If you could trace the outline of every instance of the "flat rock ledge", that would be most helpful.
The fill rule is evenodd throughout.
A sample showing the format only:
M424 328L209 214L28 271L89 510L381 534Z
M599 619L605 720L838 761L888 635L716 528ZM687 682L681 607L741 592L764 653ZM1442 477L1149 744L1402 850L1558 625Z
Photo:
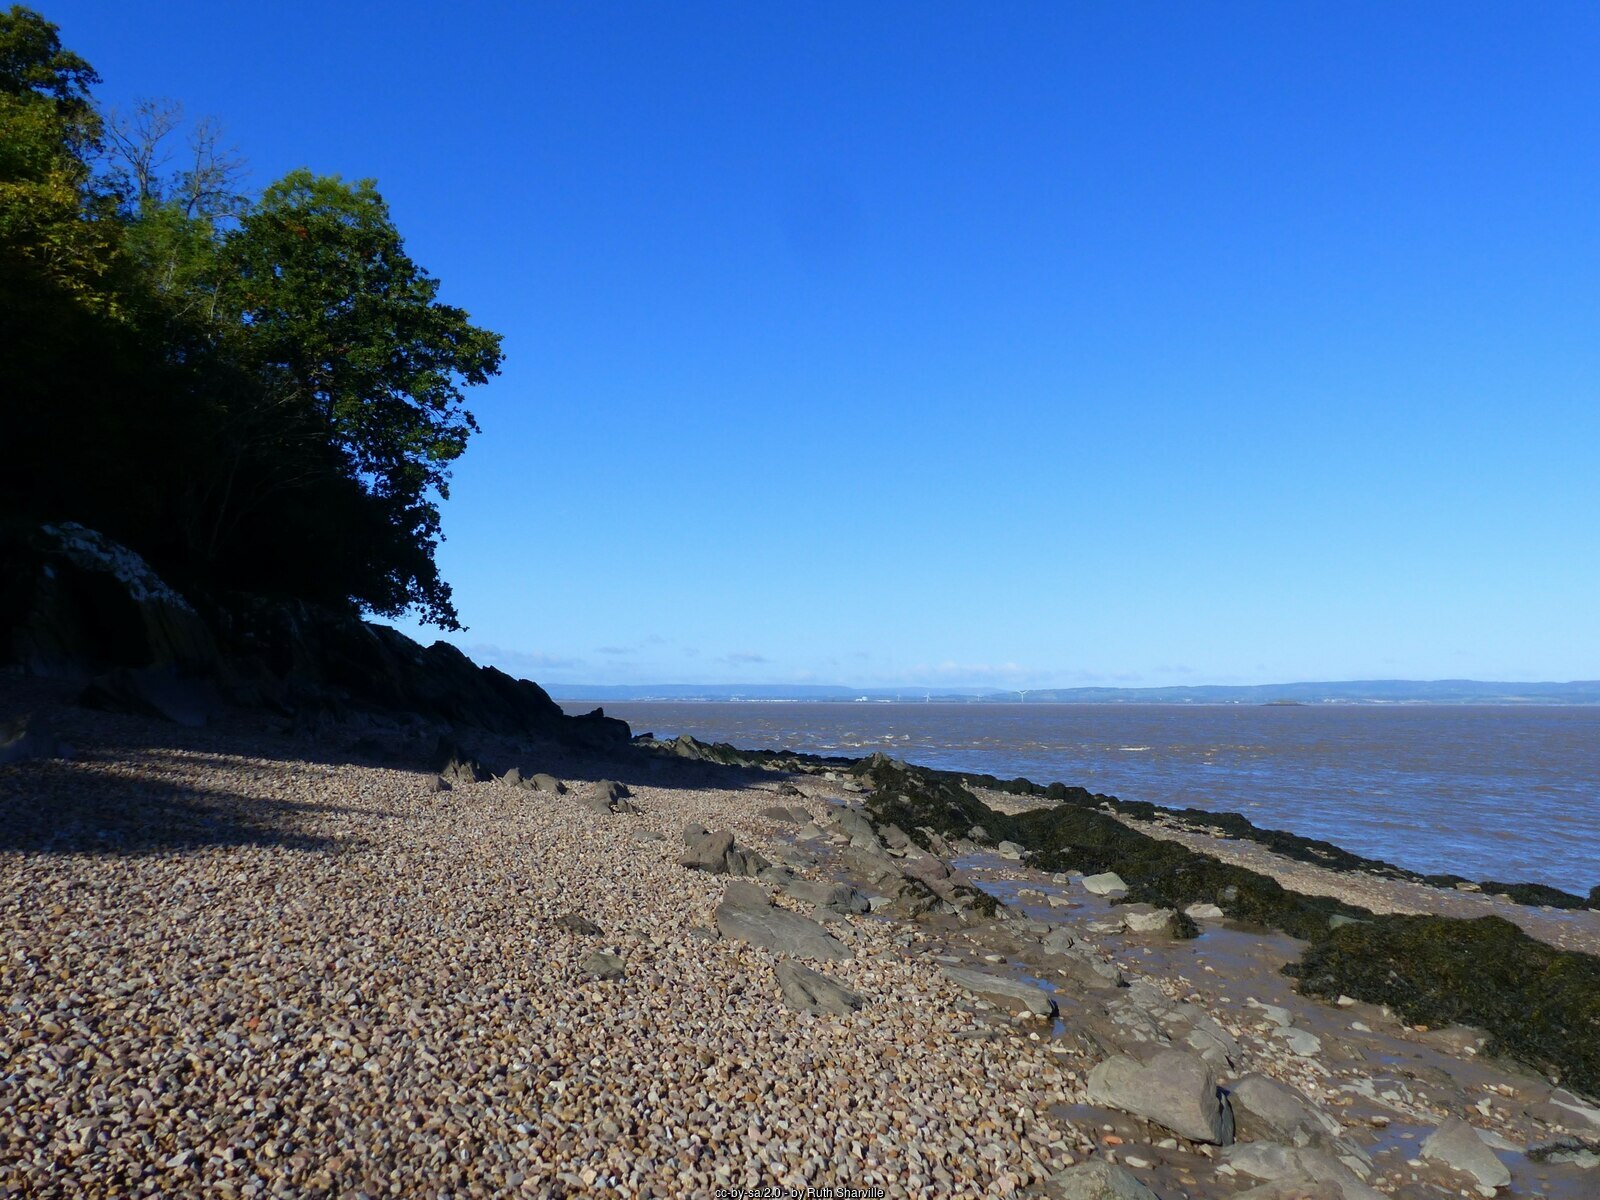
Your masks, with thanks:
M1095 1104L1118 1109L1154 1122L1192 1141L1228 1146L1234 1140L1234 1121L1230 1103L1219 1087L1211 1068L1199 1055L1166 1048L1155 1053L1146 1064L1122 1054L1103 1061L1090 1072L1087 1083L1088 1101Z
M786 959L777 963L774 971L783 999L791 1008L823 1015L845 1016L861 1008L864 1002L861 996L819 972Z
M1147 1187L1125 1168L1099 1159L1095 1159L1069 1168L1056 1174L1050 1181L1065 1200L1160 1200L1156 1193Z
M947 977L968 991L985 996L995 996L1019 1003L1033 1015L1048 1019L1057 1015L1057 1003L1043 988L1028 982L965 968L946 966L941 969Z
M1433 1160L1470 1176L1477 1182L1479 1193L1492 1194L1496 1189L1510 1185L1510 1171L1494 1152L1482 1139L1475 1128L1459 1118L1451 1118L1443 1123L1423 1142L1420 1153L1423 1158Z
M852 951L814 920L773 906L767 894L754 884L736 883L730 886L714 914L717 930L723 937L744 942L794 957L838 961L853 957Z

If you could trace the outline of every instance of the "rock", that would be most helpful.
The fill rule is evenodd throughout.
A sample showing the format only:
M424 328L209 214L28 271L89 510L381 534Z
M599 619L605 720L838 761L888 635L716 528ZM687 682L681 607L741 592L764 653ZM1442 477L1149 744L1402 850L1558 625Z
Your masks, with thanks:
M1450 1118L1438 1127L1422 1144L1420 1153L1423 1158L1439 1162L1446 1166L1469 1175L1482 1187L1496 1189L1508 1186L1511 1181L1509 1169L1484 1142L1475 1128L1459 1118Z
M691 825L684 830L686 850L679 863L687 868L703 870L712 873L727 873L727 855L734 846L734 838L731 832L712 833Z
M862 1007L863 1001L859 995L819 972L786 959L778 962L774 969L782 997L790 1007L819 1014L846 1015Z
M452 790L452 783L441 774L435 776L430 779L426 786L428 792L436 794L446 792Z
M1282 1040L1291 1052L1302 1057L1313 1057L1321 1051L1321 1041L1316 1035L1306 1030L1281 1026L1274 1029L1272 1035Z
M1342 1128L1336 1120L1319 1110L1301 1093L1269 1077L1251 1073L1236 1081L1228 1090L1239 1135L1261 1140L1279 1140L1295 1145L1304 1145L1342 1133Z
M777 881L777 885L785 894L803 902L838 913L863 913L869 911L869 903L864 895L845 884L810 881L790 875Z
M566 794L566 785L547 773L537 773L528 778L527 783L532 789L540 792L557 795Z
M1210 903L1195 903L1188 906L1184 909L1184 914L1197 921L1221 919L1225 917L1224 911L1217 905Z
M1256 1178L1290 1185L1290 1195L1294 1194L1292 1187L1308 1188L1314 1185L1330 1190L1341 1200L1385 1200L1381 1195L1365 1185L1349 1168L1329 1155L1311 1148L1293 1148L1268 1142L1249 1142L1232 1144L1221 1151L1223 1161L1237 1172Z
M968 991L981 995L1002 997L1008 1000L1019 1002L1033 1015L1046 1018L1057 1016L1057 1003L1042 987L1027 981L989 974L985 972L945 965L941 971L953 981Z
M909 854L906 858L900 861L899 868L906 876L917 879L930 885L951 878L953 873L950 867L937 857L925 854Z
M1106 896L1125 895L1128 889L1125 882L1113 871L1087 876L1082 881L1083 887L1092 894Z
M1230 1145L1234 1136L1234 1123L1230 1103L1218 1087L1212 1070L1198 1055L1173 1049L1158 1050L1146 1063L1119 1054L1097 1065L1088 1076L1088 1102L1114 1108L1151 1120L1190 1140L1220 1145Z
M584 916L575 912L569 912L556 919L556 924L563 929L582 935L597 935L602 932L600 927Z
M519 787L523 786L523 780L519 768L513 766L504 772L498 777L499 781L513 787Z
M1059 953L1065 953L1077 947L1077 940L1069 928L1064 925L1051 926L1041 939L1041 945L1048 951Z
M759 815L783 824L803 824L802 820L798 818L795 813L785 806L770 806L761 809ZM809 820L808 816L805 820Z
M714 874L755 877L771 865L758 853L737 848L731 832L709 832L696 824L685 827L684 836L687 851L680 859L680 865Z
M1320 1182L1303 1177L1299 1177L1266 1183L1235 1195L1231 1200L1345 1200L1345 1193L1337 1184Z
M1242 1057L1242 1050L1238 1043L1219 1022L1207 1015L1201 1015L1195 1021L1193 1027L1185 1038L1185 1044L1215 1068L1231 1069Z
M891 824L880 827L879 834L885 845L892 849L909 852L917 849L907 833L896 825Z
M138 669L118 668L94 678L79 698L79 703L92 709L158 718L191 728L205 727L222 709L220 698L209 683L186 677L169 668L150 668Z
M0 726L0 766L41 758L66 757L68 749L54 735L46 721L30 714Z
M591 786L587 795L579 801L584 807L597 814L604 815L616 813L625 813L634 814L640 811L628 798L631 794L624 785L611 780L601 780Z
M986 829L980 825L973 825L969 830L967 835L970 840L977 843L989 843L990 837Z
M1171 909L1157 909L1147 912L1124 910L1124 920L1127 930L1134 933L1169 933L1177 913Z
M489 780L492 776L476 761L453 753L441 768L440 778L449 788Z
M617 980L623 978L625 971L625 962L619 955L603 950L598 950L591 953L583 960L582 969L587 973L601 980Z
M109 668L159 668L210 677L218 668L218 648L211 629L189 602L162 581L137 553L73 521L26 528L10 525L0 532L0 578L5 580L6 628L0 628L0 661L17 661L34 675L82 679Z
M1065 1200L1159 1200L1158 1196L1124 1168L1097 1158L1057 1172L1050 1181Z
M1020 861L1025 853L1025 848L1015 842L1003 840L996 846L996 852L1000 857L1015 861Z
M716 927L722 936L795 957L840 960L851 958L853 953L814 920L772 906L769 898L756 885L741 883L730 886L715 912Z

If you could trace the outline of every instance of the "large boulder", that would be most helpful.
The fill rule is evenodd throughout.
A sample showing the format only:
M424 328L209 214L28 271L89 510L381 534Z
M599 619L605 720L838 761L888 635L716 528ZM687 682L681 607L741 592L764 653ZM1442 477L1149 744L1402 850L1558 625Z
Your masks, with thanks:
M730 831L712 832L696 825L689 825L684 832L685 851L679 860L681 865L714 874L755 877L771 865L759 853L738 848Z
M0 660L20 663L32 674L82 679L114 668L162 668L196 674L215 674L219 665L218 646L209 625L186 599L164 583L139 555L94 531L72 522L6 529L0 537Z
M1088 1100L1092 1104L1115 1108L1149 1120L1193 1141L1221 1145L1230 1144L1234 1138L1234 1121L1228 1098L1220 1090L1210 1066L1196 1054L1172 1049L1158 1050L1146 1063L1119 1054L1097 1065L1088 1076Z
M1228 1089L1238 1134L1256 1139L1279 1140L1297 1146L1311 1145L1342 1134L1342 1127L1335 1119L1321 1111L1299 1092L1269 1077L1258 1074L1249 1074L1239 1079Z

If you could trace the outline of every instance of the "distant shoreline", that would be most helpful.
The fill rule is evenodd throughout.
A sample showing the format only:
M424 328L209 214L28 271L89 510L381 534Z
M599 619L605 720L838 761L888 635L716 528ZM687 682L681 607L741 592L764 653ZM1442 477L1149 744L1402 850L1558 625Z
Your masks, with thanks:
M693 695L661 693L622 694L546 689L551 698L560 704L655 703L686 704L800 704L833 705L869 704L892 705L967 705L1053 707L1115 707L1232 708L1278 707L1291 708L1410 708L1433 707L1466 708L1600 708L1600 699L1563 699L1536 697L1513 697L1462 699L1336 699L1214 700L1126 698L1122 699L1020 700L997 697L933 696L929 698L898 696L857 698L833 697L757 696L737 694Z
M586 683L546 685L547 694L559 701L685 702L690 701L750 702L1014 704L1347 705L1437 704L1522 706L1533 705L1583 706L1600 705L1600 681L1354 680L1241 685L1193 685L1143 688L1115 687L1035 688L1020 689L908 687L876 688L835 685L691 683L603 684Z

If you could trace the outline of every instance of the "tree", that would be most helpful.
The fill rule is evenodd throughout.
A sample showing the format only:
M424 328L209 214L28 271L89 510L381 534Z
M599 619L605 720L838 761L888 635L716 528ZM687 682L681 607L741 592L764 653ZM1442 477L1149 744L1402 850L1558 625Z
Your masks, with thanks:
M61 46L58 28L31 10L16 6L0 14L0 275L7 276L4 298L8 323L27 288L55 288L95 307L110 305L101 281L110 267L116 232L99 219L108 211L90 192L90 158L97 148L101 125L89 100L89 87L99 79L87 62Z
M439 577L433 558L441 533L436 499L448 498L449 465L461 455L477 424L464 405L463 389L497 374L502 358L500 336L471 324L465 310L438 302L439 284L407 256L386 204L370 179L354 184L299 169L271 186L225 241L224 306L236 325L240 359L257 370L291 428L313 423L338 451L347 476L360 482L371 507L395 537L375 546L366 585L355 600L390 616L415 605L427 620L447 628L459 628L448 585Z

